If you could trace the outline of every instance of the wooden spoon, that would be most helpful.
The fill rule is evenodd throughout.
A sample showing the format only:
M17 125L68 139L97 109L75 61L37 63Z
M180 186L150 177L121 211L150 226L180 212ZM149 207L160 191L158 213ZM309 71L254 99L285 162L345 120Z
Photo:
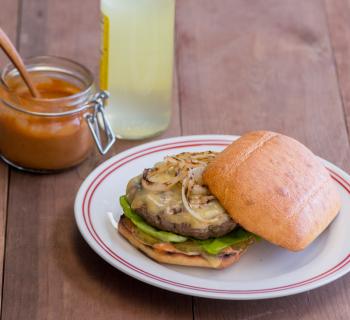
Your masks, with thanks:
M19 71L20 75L27 86L31 94L34 98L40 98L40 94L39 93L35 87L27 70L26 69L22 59L10 40L4 31L0 28L0 46L16 68Z

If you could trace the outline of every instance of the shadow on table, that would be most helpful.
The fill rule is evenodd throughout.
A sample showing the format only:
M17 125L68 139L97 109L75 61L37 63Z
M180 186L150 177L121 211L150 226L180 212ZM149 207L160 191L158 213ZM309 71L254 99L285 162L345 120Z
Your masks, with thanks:
M235 301L213 300L201 298L194 298L194 318L203 320L212 318L225 319L227 315L231 315L226 319L239 320L243 319L256 320L276 320L315 319L349 319L349 310L347 306L350 291L345 284L350 281L350 274L324 287L296 295L278 298L262 300L240 301Z
M132 314L136 318L141 318L144 314L155 319L172 318L177 319L188 318L192 319L192 301L190 297L166 291L143 283L124 274L108 264L91 249L81 236L75 224L73 214L57 220L52 243L54 243L53 253L55 266L62 275L65 286L64 295L69 297L71 305L82 304L87 308L91 308L92 312L113 313L118 312L119 316ZM342 278L331 284L315 290L293 296L273 299L245 301L229 301L194 298L194 307L193 311L195 318L206 319L220 318L225 319L228 314L233 319L305 319L309 318L331 319L334 314L338 315L342 313L342 306L337 307L337 303L344 301L343 307L347 305L345 301L349 298L350 287L345 285L350 280L350 275Z
M142 317L143 313L150 315L156 319L172 315L176 318L186 318L186 316L192 318L192 301L190 297L170 292L150 286L124 274L108 264L93 251L84 240L76 227L72 216L68 217L60 219L56 221L53 241L54 245L53 252L55 262L67 285L64 294L74 300L68 303L82 303L88 305L89 303L94 304L94 307L90 306L95 313L99 308L103 308L103 312L118 312L119 316L124 313Z

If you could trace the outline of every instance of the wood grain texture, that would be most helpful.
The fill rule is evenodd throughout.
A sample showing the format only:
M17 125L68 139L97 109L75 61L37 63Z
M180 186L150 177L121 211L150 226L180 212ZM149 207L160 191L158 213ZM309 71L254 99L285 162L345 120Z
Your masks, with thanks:
M350 21L349 0L313 0L255 0L177 0L177 75L179 91L179 102L175 82L174 107L171 127L161 137L176 135L183 134L217 133L239 134L249 130L265 129L274 130L293 136L309 146L312 150L347 170L350 170L348 136L343 113L349 122L349 65ZM77 168L57 175L40 176L12 171L9 189L8 216L2 318L9 319L192 319L191 298L157 289L137 281L115 270L96 255L83 240L75 226L73 215L73 201L79 185L91 170L103 159L96 154ZM1 0L0 24L15 40L17 21L14 17L19 10L22 20L18 44L23 55L28 56L40 54L62 55L82 62L97 74L99 50L99 1L22 0L21 11L14 0ZM261 301L222 301L194 298L194 319L277 319L350 319L350 275L319 289L290 297ZM0 165L0 267L4 233L6 200L7 167ZM118 142L107 157L141 142Z
M9 170L7 165L1 162L0 163L0 289L2 294L3 276L3 272L5 248L5 243L7 220L7 207L8 185ZM0 25L4 31L9 37L14 44L16 44L17 34L17 25L18 21L17 17L18 7L18 0L3 0L0 5L7 10L0 10ZM4 65L8 63L6 56L0 51L0 71ZM2 298L0 304L0 314L2 307Z
M75 225L73 213L73 202L79 186L88 173L103 159L96 154L75 169L58 174L41 176L12 171L9 194L8 217L8 228L6 252L3 319L165 319L192 319L192 298L164 291L144 284L118 271L107 264L91 250L80 235ZM69 1L45 1L25 0L23 4L23 18L20 45L21 51L27 56L39 54L49 54L70 57L85 64L96 72L98 67L99 47L99 1ZM175 81L173 120L168 131L161 136L180 135L176 82ZM107 157L135 145L141 142L118 142Z
M323 2L317 0L303 1L288 0L282 1L274 0L260 1L230 0L213 1L207 0L179 0L177 49L183 133L219 133L238 134L251 130L265 129L277 131L294 137L307 145L316 153L349 170L349 147L342 106ZM264 301L230 302L194 299L194 314L197 319L348 319L350 314L350 275L320 289L290 297Z
M177 49L183 133L216 133L239 134L251 130L268 129L289 135L303 142L316 153L349 170L348 158L349 153L342 108L328 34L327 24L321 0L287 0L283 1L273 0L264 1L224 0L219 1L201 0L179 0Z
M7 10L0 10L0 26L13 42L17 46L17 30L19 5L17 0L1 0L1 7ZM0 69L9 62L7 58L4 53L0 49Z
M328 22L330 37L331 35L331 42L333 50L333 53L337 68L337 73L341 96L343 101L344 112L349 138L350 136L350 58L350 0L340 0L336 1L324 0Z

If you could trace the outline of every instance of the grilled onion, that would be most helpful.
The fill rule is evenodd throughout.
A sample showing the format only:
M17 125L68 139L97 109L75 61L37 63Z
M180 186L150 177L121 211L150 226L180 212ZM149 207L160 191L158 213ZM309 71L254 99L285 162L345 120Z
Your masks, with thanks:
M217 218L216 217L209 219L203 218L200 214L200 213L193 209L191 205L188 200L187 196L186 196L188 185L188 178L185 178L182 185L182 199L184 206L189 213L196 219L203 222L212 223L216 221L217 221Z
M168 190L178 183L182 183L182 200L185 208L192 216L198 220L205 222L216 222L216 217L208 219L203 217L194 209L199 209L207 205L211 201L215 200L215 197L210 194L208 189L203 185L202 178L202 174L208 163L214 159L217 153L215 152L208 151L206 152L201 152L191 153L187 152L172 156L165 157L163 162L156 164L153 168L144 170L141 183L142 183L143 188L156 192L163 192Z

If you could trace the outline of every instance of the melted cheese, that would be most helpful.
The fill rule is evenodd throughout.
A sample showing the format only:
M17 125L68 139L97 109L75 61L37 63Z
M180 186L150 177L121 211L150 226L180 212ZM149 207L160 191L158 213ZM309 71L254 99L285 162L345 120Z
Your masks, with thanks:
M163 214L167 215L167 221L176 224L187 224L194 228L202 229L211 226L220 225L232 218L230 218L216 199L203 206L195 209L204 219L210 219L215 216L217 216L217 220L214 224L196 219L191 214L187 212L183 205L181 194L181 184L174 185L170 190L163 192L154 192L140 187L140 183L141 177L139 176L130 181L127 188L127 196L132 208L135 209L146 207L149 214L155 215L159 215ZM174 213L171 210L177 207L180 212ZM137 191L134 190L136 187Z

